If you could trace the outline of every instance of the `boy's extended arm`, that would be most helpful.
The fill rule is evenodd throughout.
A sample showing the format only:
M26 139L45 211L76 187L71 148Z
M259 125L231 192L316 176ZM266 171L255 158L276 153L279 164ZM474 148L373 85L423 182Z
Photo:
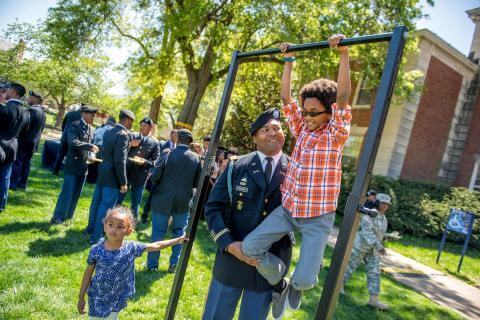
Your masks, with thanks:
M91 280L93 273L95 269L95 264L89 264L86 269L84 273L80 290L79 295L77 307L78 311L81 315L85 313L85 295Z
M293 67L293 62L291 62L285 61L283 75L282 73L281 90L280 95L283 105L286 105L294 101L291 95L291 78Z
M159 251L165 248L179 244L181 244L184 242L188 241L188 238L184 235L182 236L177 238L166 240L159 241L152 243L146 245L146 249L144 249L148 252L155 251Z
M348 105L351 89L350 68L349 61L348 46L343 46L338 48L340 56L339 69L337 83L337 105L339 109L345 109Z

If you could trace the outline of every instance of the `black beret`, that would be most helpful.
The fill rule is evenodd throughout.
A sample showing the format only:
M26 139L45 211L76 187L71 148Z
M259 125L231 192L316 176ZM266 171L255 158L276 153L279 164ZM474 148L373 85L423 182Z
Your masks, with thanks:
M211 135L206 135L203 139L203 141L211 141Z
M120 111L119 118L122 119L126 117L130 118L131 120L135 120L135 116L133 112L129 110L128 110L125 109Z
M180 137L184 137L189 138L193 140L193 136L191 132L187 129L179 129L178 132L178 136Z
M38 93L37 93L33 91L29 91L29 95L32 96L36 97L43 100L43 96Z
M267 110L260 114L256 120L252 123L250 127L250 131L251 135L255 134L256 131L261 128L267 123L271 120L274 119L280 121L280 111L276 108L272 108Z
M147 117L143 118L140 122L140 123L144 123L148 125L153 126L153 122L152 119L151 119Z
M98 108L95 108L91 106L87 105L82 105L80 108L81 112L88 113L96 113L98 110Z
M11 82L9 88L14 88L21 97L23 97L25 94L26 90L24 86L18 83Z

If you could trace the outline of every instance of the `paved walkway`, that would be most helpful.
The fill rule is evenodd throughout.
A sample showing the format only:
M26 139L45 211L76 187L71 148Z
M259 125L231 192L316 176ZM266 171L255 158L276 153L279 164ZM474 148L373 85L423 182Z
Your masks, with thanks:
M466 283L442 272L431 268L404 256L392 250L387 249L387 255L381 257L381 268L383 272L391 276L397 281L424 295L433 301L441 305L456 311L466 318L475 319L480 319L480 289ZM338 233L338 228L334 228L329 238L329 245L333 247L335 245Z

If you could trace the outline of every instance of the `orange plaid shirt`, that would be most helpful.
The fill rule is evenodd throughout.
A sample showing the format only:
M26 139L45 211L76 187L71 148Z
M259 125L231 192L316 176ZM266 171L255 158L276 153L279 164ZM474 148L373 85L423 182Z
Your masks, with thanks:
M336 211L341 182L341 161L343 148L349 136L352 115L350 107L343 109L338 109L336 104L332 104L332 115L331 120L313 131L307 130L301 110L295 101L283 107L283 111L288 120L290 129L297 140L288 167L287 173L282 188L283 197L282 202L283 207L292 213L292 217L299 218L309 218Z

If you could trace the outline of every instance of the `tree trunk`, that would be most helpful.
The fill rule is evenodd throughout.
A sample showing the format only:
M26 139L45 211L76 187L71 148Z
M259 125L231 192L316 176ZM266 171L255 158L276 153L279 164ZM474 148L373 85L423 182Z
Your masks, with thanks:
M58 105L57 103L58 112L56 116L55 124L53 125L57 128L60 128L65 114L65 104L61 103L59 103Z
M152 100L149 112L149 117L154 121L152 122L157 123L159 115L159 112L162 100L163 100L163 95L160 95L158 96Z
M188 85L187 92L182 108L181 112L176 123L177 127L182 127L191 130L193 126L196 119L199 106L202 98L207 88L211 81L211 77L210 73L206 74L201 72L197 72L194 78L189 79Z

